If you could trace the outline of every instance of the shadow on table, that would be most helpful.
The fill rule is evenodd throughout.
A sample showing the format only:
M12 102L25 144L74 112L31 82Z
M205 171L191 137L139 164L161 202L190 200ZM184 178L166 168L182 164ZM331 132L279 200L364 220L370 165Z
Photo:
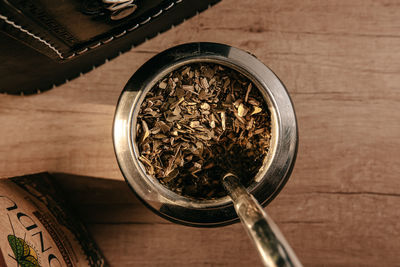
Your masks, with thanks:
M125 182L107 179L71 175L67 174L53 173L52 175L65 193L70 206L86 225L93 238L108 261L113 266L202 266L206 265L215 266L243 266L244 262L248 266L261 266L258 256L242 227L238 224L226 227L216 228L204 228L186 227L167 221L156 215L142 204L136 197Z
M114 180L94 177L80 176L62 173L51 173L64 192L70 206L78 217L86 223L93 224L128 224L161 223L169 223L161 218L146 208L130 189L127 184L123 181Z

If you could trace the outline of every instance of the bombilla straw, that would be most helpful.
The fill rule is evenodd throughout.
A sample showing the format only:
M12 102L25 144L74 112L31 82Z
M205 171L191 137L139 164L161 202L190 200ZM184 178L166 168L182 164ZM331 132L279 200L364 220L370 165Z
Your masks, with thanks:
M302 265L292 249L287 242L277 226L265 212L255 198L249 194L236 175L229 173L222 178L224 188L230 196L234 204L234 207L245 229L254 243L261 257L263 264L268 267L279 267L283 266L288 267L302 267Z

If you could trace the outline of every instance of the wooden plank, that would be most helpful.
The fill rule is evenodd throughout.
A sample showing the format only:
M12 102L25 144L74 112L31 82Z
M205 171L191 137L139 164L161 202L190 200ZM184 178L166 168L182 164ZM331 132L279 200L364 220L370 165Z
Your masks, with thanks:
M67 193L75 210L86 223L107 258L114 266L145 265L170 265L187 266L188 264L197 266L206 265L242 266L246 264L253 266L260 264L256 253L240 224L214 229L201 229L175 225L155 215L133 196L125 182L85 177L74 177L57 174L57 179ZM306 266L342 266L346 265L365 266L395 266L398 262L398 239L393 235L400 232L400 224L394 212L400 204L400 194L394 193L299 190L299 186L292 182L266 209L274 219L300 258ZM382 260L382 252L386 257Z
M400 98L400 6L397 0L356 0L320 1L314 0L296 1L224 0L213 8L115 59L85 75L42 95L27 97L0 95L0 177L6 177L42 171L65 172L112 179L59 178L69 193L73 205L90 229L113 266L171 265L220 266L259 265L256 253L239 225L215 229L197 229L174 225L148 211L132 194L124 182L115 160L111 139L112 120L116 102L124 85L137 68L158 52L177 44L194 41L208 41L225 43L249 51L270 67L285 83L292 97L298 118L300 139L298 159L290 181L278 197L267 209L276 221L306 266L398 266L400 256L398 252L400 231L399 218L400 131L398 105Z
M307 125L311 120L302 120L303 113L308 118L319 108L328 105L333 109L344 101L354 100L361 103L353 109L361 108L378 98L393 102L399 99L398 81L400 45L399 36L391 29L399 26L396 19L388 27L388 23L394 14L392 3L371 4L371 8L366 8L364 2L356 1L325 4L309 1L294 4L290 1L284 1L279 4L259 1L251 1L238 8L232 2L226 1L205 13L106 64L84 76L40 96L27 97L1 96L0 103L2 138L0 142L1 176L19 175L46 170L71 172L79 174L108 177L118 179L122 178L115 163L110 134L114 108L120 92L132 73L143 63L157 52L167 47L186 41L204 40L228 43L250 51L271 67L286 84L293 97L299 116L299 125ZM296 94L308 94L316 103L307 101L307 105L299 106ZM325 16L332 17L339 16L342 20L323 20ZM377 34L387 27L389 34ZM358 11L363 9L364 15L355 15ZM327 97L338 102L326 102ZM264 10L263 15L258 14L256 10ZM373 24L369 23L370 18L376 19ZM230 16L217 16L221 12ZM101 120L96 113L103 113ZM74 110L83 115L78 117ZM187 32L196 32L188 36ZM360 23L353 23L356 18ZM298 29L302 24L303 30Z
M1 129L0 152L1 157L0 166L0 176L7 177L45 171L51 171L55 170L82 173L92 170L94 175L99 175L105 177L119 177L119 172L114 155L111 140L111 131L114 107L109 105L66 102L61 98L49 98L45 93L43 98L39 95L31 97L21 98L10 96L1 97L0 120Z
M192 228L170 224L159 224L155 225L147 224L139 224L135 225L112 225L105 228L100 225L94 225L90 227L95 237L105 236L109 237L96 240L100 247L106 254L107 259L114 266L244 266L261 266L260 261L256 252L253 248L246 234L240 225L236 225L218 229L212 229Z

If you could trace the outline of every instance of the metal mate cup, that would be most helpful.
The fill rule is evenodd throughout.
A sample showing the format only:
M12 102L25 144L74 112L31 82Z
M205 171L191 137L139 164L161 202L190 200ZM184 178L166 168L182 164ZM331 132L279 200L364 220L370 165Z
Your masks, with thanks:
M137 70L128 82L122 92L115 113L113 132L114 147L118 163L127 183L142 202L155 213L171 221L186 225L208 227L227 225L238 221L238 217L233 206L232 202L228 196L211 200L197 200L179 195L171 191L157 181L157 179L147 175L144 167L138 159L139 151L136 141L136 129L137 117L142 103L146 95L156 83L169 73L185 65L198 62L219 64L237 71L247 77L257 88L262 94L271 113L271 134L270 149L264 160L263 164L251 185L246 190L253 195L262 206L266 206L280 191L288 179L293 168L297 152L298 138L296 118L293 106L289 96L283 84L274 73L254 56L242 50L226 45L214 43L188 43L165 50L153 57Z

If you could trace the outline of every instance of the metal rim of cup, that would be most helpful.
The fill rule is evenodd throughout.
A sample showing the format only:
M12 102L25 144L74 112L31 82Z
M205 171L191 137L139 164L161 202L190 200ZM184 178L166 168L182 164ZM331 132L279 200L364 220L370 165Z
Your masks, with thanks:
M196 200L181 196L167 189L154 178L147 175L142 164L138 159L139 152L136 142L136 121L140 106L149 90L161 79L171 72L185 65L198 62L211 63L222 65L240 72L252 81L263 95L271 113L272 127L271 148L264 161L263 165L257 175L254 183L247 188L263 206L267 205L282 189L289 177L293 168L297 152L298 138L296 117L291 100L283 84L274 73L254 56L242 50L226 45L214 43L188 43L171 48L154 56L136 71L126 85L119 99L116 110L114 120L113 134L114 148L119 166L126 181L137 196L145 205L162 217L177 223L192 226L220 226L238 222L238 217L228 196L214 200Z

